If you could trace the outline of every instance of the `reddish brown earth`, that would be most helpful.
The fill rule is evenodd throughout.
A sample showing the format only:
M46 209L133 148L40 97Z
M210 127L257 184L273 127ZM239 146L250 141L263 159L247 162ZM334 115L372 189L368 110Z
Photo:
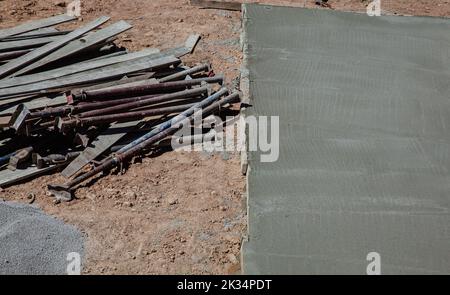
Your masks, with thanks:
M46 194L46 184L63 180L57 175L43 177L27 183L9 188L0 193L2 199L27 202L29 193L36 194L36 203L48 213L80 228L85 233L87 256L83 273L90 274L227 274L240 272L239 259L241 238L246 232L245 181L240 172L239 154L231 154L227 161L220 153L210 156L200 153L168 152L156 157L147 157L140 163L134 164L122 175L107 175L77 191L78 200L68 203L55 205ZM188 0L96 0L82 1L82 19L75 26L101 15L110 15L113 21L124 19L133 24L134 28L119 38L120 43L132 51L148 47L169 48L184 42L189 34L200 33L203 38L194 54L184 59L186 65L209 60L217 73L224 72L229 83L238 76L242 57L239 45L241 24L239 12L200 9L190 6ZM30 0L0 0L0 28L9 27L31 19L43 18L55 14L65 12L64 3L70 1ZM382 0L383 13L413 15L450 16L450 0ZM368 0L329 0L334 9L353 11L365 11ZM285 1L258 1L263 3L315 7L313 0Z

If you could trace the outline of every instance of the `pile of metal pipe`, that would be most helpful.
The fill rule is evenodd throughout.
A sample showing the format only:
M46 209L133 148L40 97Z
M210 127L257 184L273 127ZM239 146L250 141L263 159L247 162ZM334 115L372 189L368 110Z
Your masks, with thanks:
M91 170L61 185L48 185L50 192L59 200L71 201L73 197L73 191L76 186L93 177L101 172L109 170L128 160L144 151L150 146L167 137L173 134L178 130L183 127L184 124L188 124L205 115L209 115L217 110L223 105L238 101L240 97L238 93L234 93L222 99L219 98L228 93L228 89L221 89L221 90L190 108L178 116L163 123L157 128L142 136L136 140L124 146L111 156L103 161L97 166Z
M182 57L193 52L200 35L189 36L189 41L178 47L164 51L149 49L137 52L129 52L114 45L113 41L115 36L132 27L128 23L120 22L93 32L108 21L109 17L101 17L74 31L62 31L50 26L76 19L64 15L32 22L29 27L21 26L0 31L0 187L5 187L37 177L45 173L59 173L69 180L64 186L50 186L59 200L71 200L71 189L101 171L105 171L156 148L170 147L171 137L183 124L189 124L198 114L198 110L211 113L222 111L219 107L230 102L237 102L238 94L229 95L223 75L216 75L209 63L194 64L190 67L182 63ZM174 138L179 143L192 144L207 140L215 140L214 135L198 134L191 137ZM80 174L90 167L95 167L86 173Z

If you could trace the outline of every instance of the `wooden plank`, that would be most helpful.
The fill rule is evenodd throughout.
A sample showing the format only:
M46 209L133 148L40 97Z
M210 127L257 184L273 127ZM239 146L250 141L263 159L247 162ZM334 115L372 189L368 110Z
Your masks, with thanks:
M184 45L176 48L169 49L163 52L163 54L169 55L173 55L179 58L188 54L190 54L194 51L196 46L201 38L201 34L193 34L188 37Z
M52 89L82 84L95 82L104 80L108 78L120 77L126 74L138 72L145 70L151 71L153 70L178 64L180 60L173 56L169 56L156 59L146 57L122 63L116 64L101 68L88 71L69 76L22 86L0 89L0 101L3 100L8 99L12 96L14 96L37 93L50 93Z
M26 169L18 169L14 171L8 170L10 169L5 169L0 171L0 187L5 187L31 178L45 174L55 170L62 165L54 165L44 168L40 169L34 166Z
M9 106L9 107L2 110L2 106L0 106L0 115L10 114L14 113L18 105L22 103L30 110L41 109L47 107L54 107L66 104L67 100L65 96L61 95L54 98L43 97L29 101L23 102L20 101L13 105Z
M209 0L190 0L190 5L200 7L206 9L217 9L226 10L237 11L241 11L242 2L234 1L221 1L215 0L217 1Z
M16 41L0 42L0 52L13 51L14 51L39 47L52 42L59 40L62 36L53 36L51 37L46 37L31 39L20 40Z
M155 54L159 51L155 49L147 49L142 51L132 53L119 56L99 59L82 62L52 70L35 74L0 80L0 88L5 88L35 83L38 82L62 77L106 66L149 56L160 57L160 55L156 56Z
M1 40L0 39L0 43L3 42L14 41L37 38L54 36L63 35L70 33L70 31L60 31L52 27L48 27L50 28L44 28L17 35L8 37Z
M28 32L41 28L53 26L59 24L66 22L72 21L76 19L76 17L65 14L54 16L49 18L32 21L23 24L15 27L6 29L0 30L0 39L4 39L4 38Z
M109 26L91 34L87 35L87 36L73 41L61 48L28 66L18 71L15 75L21 75L48 64L73 55L96 46L103 43L109 39L122 33L132 28L130 24L124 21L120 21Z
M33 37L37 35L52 33L59 32L62 32L53 27L44 27L46 28L41 28L31 31L20 34L13 36L5 38L5 39L14 38ZM2 42L4 40L3 38Z
M119 51L118 51L110 53L94 58L88 60L89 62L96 61L101 59L113 57L123 55L128 54L128 51L126 50L121 50ZM109 46L107 45L106 45L100 49L99 52L103 52L101 51L106 50L106 46Z
M0 102L0 115L4 114L8 114L11 112L7 111L9 112L4 111L21 103L23 103L28 102L41 97L42 96L36 95L30 95L28 96L23 96L19 98L15 98L8 100L4 100Z
M191 53L194 51L196 45L201 37L199 34L194 34L189 36L184 45L170 49L160 54L158 49L150 48L137 52L130 53L122 56L107 58L102 57L87 61L52 70L40 73L0 80L0 88L4 88L28 84L70 75L75 73L87 71L88 70L126 61L148 56L156 59L161 57L173 55L178 58Z
M90 31L98 27L109 20L109 17L104 16L97 19L84 26L81 28L77 29L66 35L65 35L58 40L50 43L31 52L23 56L19 59L16 59L0 67L0 78L6 77L26 66L45 56L58 49L70 42L76 39Z

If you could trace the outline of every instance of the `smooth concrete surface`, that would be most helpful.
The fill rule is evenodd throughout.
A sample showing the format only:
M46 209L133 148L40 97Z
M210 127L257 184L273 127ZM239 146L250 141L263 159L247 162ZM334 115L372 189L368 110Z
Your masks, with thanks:
M367 274L368 253L379 252L381 274L450 274L450 19L394 16L370 17L366 15L325 10L253 5L245 5L243 42L246 66L249 73L249 98L253 106L246 111L246 115L280 116L280 156L278 162L260 163L260 152L249 152L248 193L248 240L243 247L243 272L247 274Z

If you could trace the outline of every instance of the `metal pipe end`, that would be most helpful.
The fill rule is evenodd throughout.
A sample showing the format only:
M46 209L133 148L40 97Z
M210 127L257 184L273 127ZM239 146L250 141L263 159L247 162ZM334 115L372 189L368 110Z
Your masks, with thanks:
M55 120L55 127L61 131L64 126L63 122L64 124L64 122L62 118L61 117L57 117Z
M86 92L85 91L81 89L81 90L74 92L72 92L69 94L64 95L66 96L67 103L70 105L74 104L75 102L81 100L85 100L87 96Z
M60 117L56 117L58 118L55 118L55 129L59 130L61 133L66 134L67 134L68 130L69 132L70 130L71 125L64 121L64 119Z
M229 89L225 87L221 87L217 93L221 93L221 96L228 95L230 93Z
M74 104L75 99L74 98L74 94L65 94L66 99L67 103L68 104L70 105Z
M233 98L231 102L233 103L236 102L241 102L242 100L242 93L239 91L234 91L230 93L229 97L232 98Z
M220 75L217 75L214 77L219 79L218 84L222 86L223 84L224 86L224 82L225 78L223 74L218 74Z
M212 66L211 62L206 62L208 63L205 63L206 70L208 73L212 71Z

